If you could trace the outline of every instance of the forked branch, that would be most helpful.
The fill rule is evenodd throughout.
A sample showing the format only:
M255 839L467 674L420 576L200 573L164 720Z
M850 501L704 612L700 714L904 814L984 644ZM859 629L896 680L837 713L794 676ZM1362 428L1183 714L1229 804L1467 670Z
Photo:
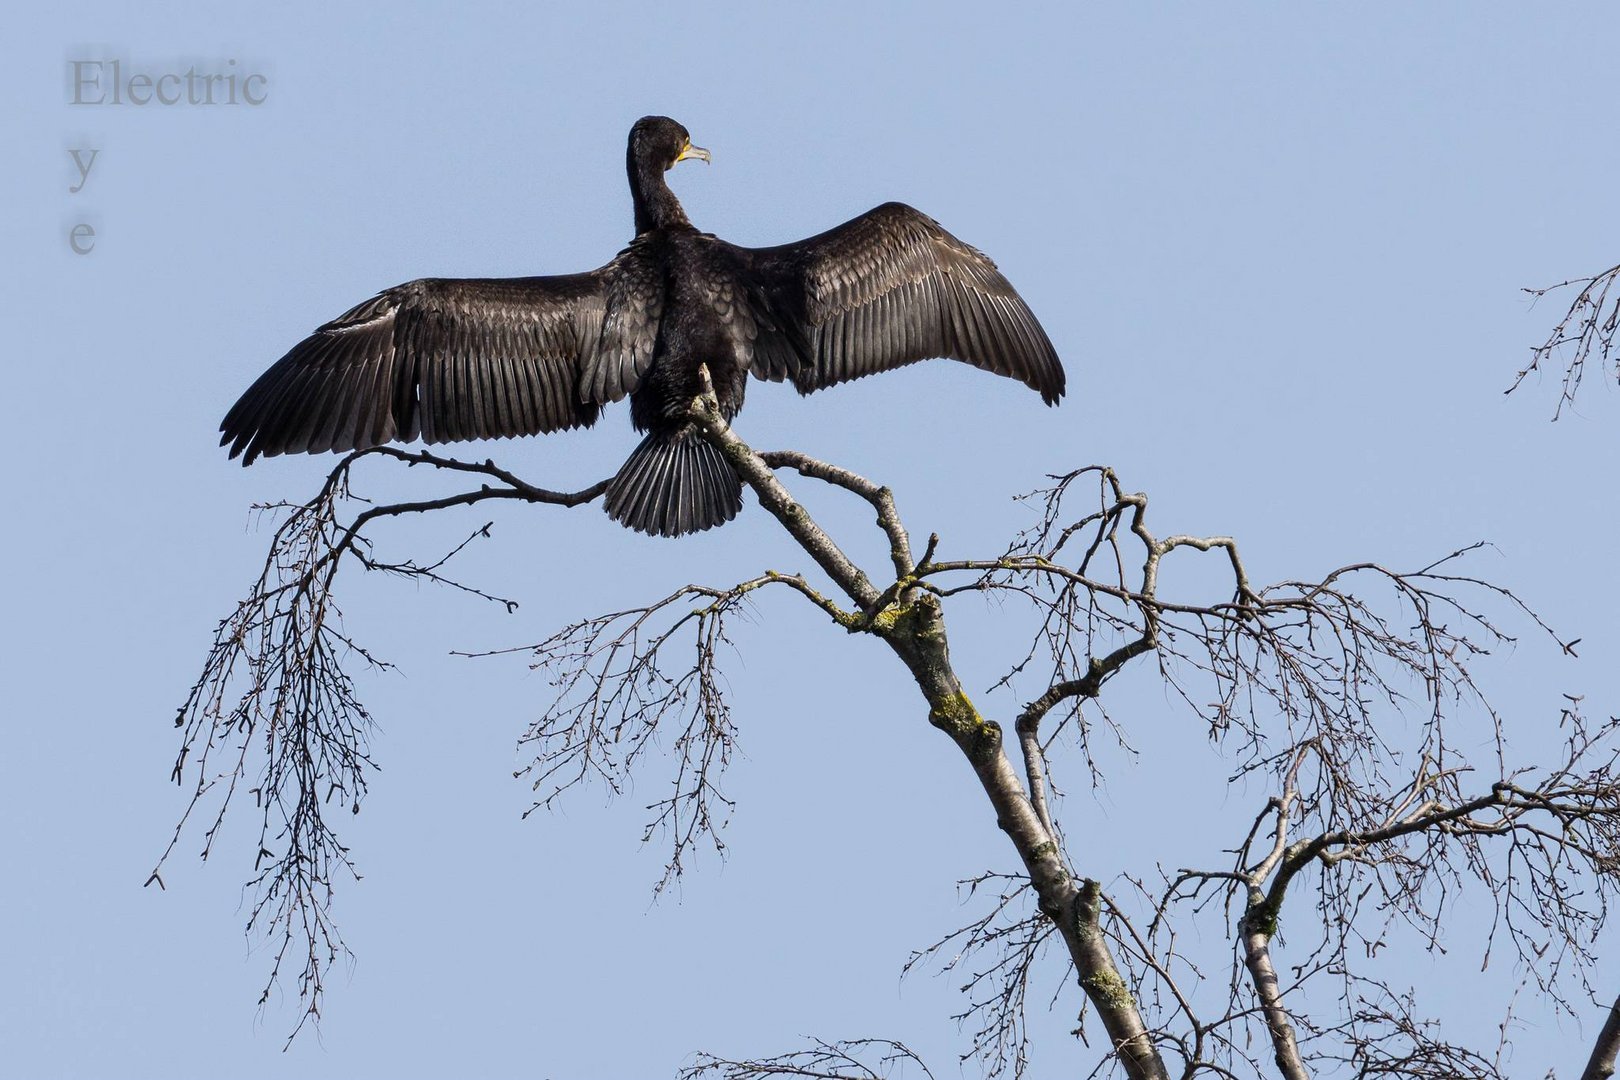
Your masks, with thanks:
M1539 373L1545 365L1561 365L1559 399L1553 417L1557 420L1565 407L1572 405L1589 363L1606 366L1620 360L1620 339L1620 264L1590 277L1570 279L1544 288L1527 288L1522 291L1535 299L1568 289L1576 290L1565 313L1543 342L1532 349L1530 362L1517 373L1506 393L1512 393L1532 373ZM1620 365L1612 373L1620 379Z

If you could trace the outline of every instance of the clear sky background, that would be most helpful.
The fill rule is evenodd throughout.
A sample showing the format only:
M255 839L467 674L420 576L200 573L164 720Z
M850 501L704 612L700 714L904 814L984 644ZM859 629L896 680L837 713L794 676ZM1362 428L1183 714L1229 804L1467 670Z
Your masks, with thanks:
M241 936L250 837L198 865L191 836L160 891L140 887L184 803L167 776L177 744L171 721L219 619L255 575L269 536L248 518L251 502L312 494L331 459L271 459L244 471L214 447L219 416L259 372L313 327L382 288L414 277L562 273L600 266L631 237L623 138L643 113L674 115L715 158L671 178L695 223L745 245L806 237L890 198L911 202L996 259L1048 328L1068 368L1070 396L1054 411L1014 382L938 362L812 397L756 383L737 429L758 447L796 447L891 483L915 532L939 531L948 555L991 554L1028 519L1009 499L1055 471L1105 461L1150 496L1162 529L1237 535L1257 581L1310 576L1364 558L1408 569L1480 538L1497 544L1478 564L1583 643L1579 662L1530 637L1481 667L1530 756L1569 692L1600 714L1620 708L1613 557L1620 409L1594 380L1573 415L1553 425L1554 381L1501 393L1562 308L1529 305L1518 289L1596 271L1620 259L1613 104L1620 11L1608 4L800 5L197 5L88 3L14 11L0 46L7 452L0 830L0 1073L34 1077L665 1077L698 1048L745 1055L791 1048L804 1036L898 1036L955 1076L954 977L898 976L907 954L964 921L952 882L1014 861L956 750L928 727L916 691L877 643L838 635L785 597L764 602L729 673L744 748L727 784L739 804L725 861L710 859L654 905L663 847L640 844L642 806L663 793L658 771L616 804L591 791L527 822L514 742L548 689L519 659L468 661L448 652L537 642L567 621L703 582L809 567L756 505L720 531L669 543L625 532L599 511L503 510L466 576L523 604L510 616L462 596L355 579L343 594L350 630L403 671L362 681L384 770L346 834L367 877L341 887L336 910L359 961L332 978L324 1025L282 1053L296 1001L253 1007L266 962ZM1111 707L1147 750L1093 794L1069 756L1065 818L1084 872L1103 879L1219 857L1266 795L1224 786L1231 764L1150 677L1122 681ZM70 108L66 62L113 57L152 73L231 61L269 78L262 108ZM1460 908L1446 959L1389 956L1388 974L1427 985L1426 1010L1490 1039L1517 981L1504 961L1483 975ZM573 487L610 475L635 442L623 407L590 431L480 448L536 483ZM1029 632L1017 612L966 602L952 616L957 659L973 691L991 684ZM1511 1073L1575 1075L1594 1031L1520 999ZM1042 1074L1075 1074L1072 998L1037 1029ZM402 553L490 518L483 508L443 525L380 533ZM868 515L813 492L831 528L866 532ZM422 478L384 470L367 493L408 499ZM82 192L69 148L100 149ZM68 250L79 221L97 230L91 255ZM1002 717L1039 688L982 702Z

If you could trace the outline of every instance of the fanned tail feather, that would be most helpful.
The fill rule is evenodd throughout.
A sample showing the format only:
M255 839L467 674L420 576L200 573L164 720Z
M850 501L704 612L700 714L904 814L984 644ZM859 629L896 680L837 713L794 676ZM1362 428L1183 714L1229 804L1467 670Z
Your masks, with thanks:
M649 434L631 454L607 489L605 508L610 517L628 527L647 534L672 537L702 531L728 522L741 511L743 486L718 449L702 437L694 426Z

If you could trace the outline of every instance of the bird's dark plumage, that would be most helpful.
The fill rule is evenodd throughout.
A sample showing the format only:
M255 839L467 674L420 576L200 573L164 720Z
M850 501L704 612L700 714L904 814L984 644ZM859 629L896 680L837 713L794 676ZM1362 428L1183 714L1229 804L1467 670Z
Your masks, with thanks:
M609 486L605 509L617 520L642 532L674 536L722 525L741 510L741 483L719 453L685 417L700 388L698 366L706 364L722 411L729 419L742 407L748 374L769 381L791 381L802 394L932 357L950 357L1025 383L1054 405L1065 391L1065 375L1054 349L1031 311L989 259L911 207L891 202L811 239L771 248L741 248L694 229L663 178L684 157L708 157L673 119L648 116L633 126L626 155L638 236L610 264L586 274L512 279L421 279L387 290L316 330L261 376L225 416L221 442L250 464L259 455L350 450L420 437L430 443L525 435L592 425L602 405L630 397L633 424L647 435Z

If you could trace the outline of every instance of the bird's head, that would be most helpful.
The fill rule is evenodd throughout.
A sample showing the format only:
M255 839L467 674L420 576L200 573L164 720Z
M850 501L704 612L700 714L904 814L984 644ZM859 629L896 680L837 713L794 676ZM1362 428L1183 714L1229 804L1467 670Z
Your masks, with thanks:
M656 166L660 171L666 171L682 160L695 158L708 162L711 156L707 150L693 145L686 127L671 118L662 116L647 116L637 121L630 130L629 153L632 160L640 164Z

